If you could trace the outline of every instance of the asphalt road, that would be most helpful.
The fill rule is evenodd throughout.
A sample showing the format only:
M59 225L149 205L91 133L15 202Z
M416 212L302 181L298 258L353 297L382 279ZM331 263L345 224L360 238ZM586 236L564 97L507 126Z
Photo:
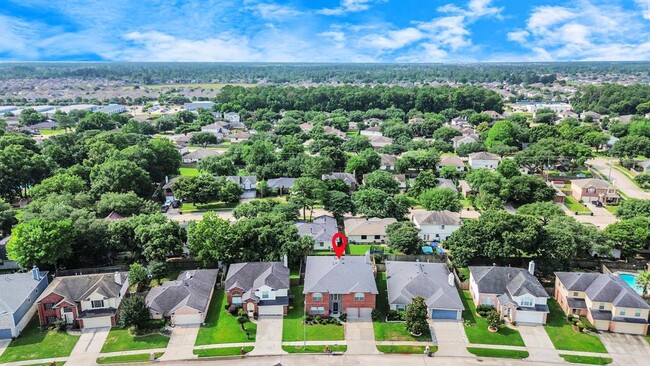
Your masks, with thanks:
M638 187L628 178L624 174L612 167L610 170L609 159L603 158L595 158L587 161L587 163L600 172L603 176L608 177L611 175L612 182L616 188L623 192L626 195L631 198L644 199L650 199L650 194L642 190Z

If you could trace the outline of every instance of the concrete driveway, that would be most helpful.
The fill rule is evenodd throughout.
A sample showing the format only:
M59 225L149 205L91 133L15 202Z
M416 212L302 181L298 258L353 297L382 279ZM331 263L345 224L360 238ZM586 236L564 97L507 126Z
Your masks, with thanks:
M9 345L11 341L10 339L3 339L1 340L0 341L0 356L1 356Z
M558 353L543 326L527 325L519 325L518 329L528 351L530 355L527 359L535 361L547 361L562 362L563 358L559 357Z
M255 344L254 348L250 354L253 355L279 355L285 353L282 349L282 339L283 317L279 316L260 316L257 321L257 326Z
M200 326L199 324L190 324L186 325L176 325L173 330L168 344L164 354L160 359L166 361L191 359L196 357L193 353L194 347Z
M602 342L609 353L613 360L613 364L618 365L630 366L635 365L647 365L650 359L650 346L646 340L641 336L628 335L624 334L606 333L602 333L600 336Z
M473 357L473 355L468 352L466 348L468 346L466 336L461 322L457 321L429 320L430 327L432 332L432 338L436 340L439 348L435 356L460 357Z
M610 166L610 160L603 158L595 158L587 161L587 164L591 165L594 169L598 170L601 174L607 178L611 175L611 179L616 188L620 190L631 198L644 199L650 199L650 194L642 190L638 187L628 178L624 174Z
M363 355L378 354L381 353L377 350L374 335L374 331L372 321L371 319L351 319L349 317L345 325L345 338L348 346L346 354L355 355Z
M80 365L78 366L94 365L99 355L110 330L110 327L103 327L101 328L97 328L85 329L81 331L81 335L72 352L66 364L72 366Z

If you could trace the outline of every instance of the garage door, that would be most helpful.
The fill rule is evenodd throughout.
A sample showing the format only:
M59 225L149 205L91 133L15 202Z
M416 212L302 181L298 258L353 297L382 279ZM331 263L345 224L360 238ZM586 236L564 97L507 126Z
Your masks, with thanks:
M359 317L362 318L371 318L371 316L372 308L359 308Z
M197 313L198 314L176 314L172 316L172 322L179 325L186 324L201 324L202 322L201 314Z
M355 319L359 317L359 308L348 308L346 309L347 317L350 318Z
M431 312L431 318L434 319L448 319L457 320L458 318L458 311L454 310L447 310L433 309Z
M528 311L516 311L516 320L518 323L539 324L543 323L545 313L540 312Z
M269 315L282 316L283 314L283 310L284 310L282 305L276 305L274 306L260 306L258 307L259 313L259 315Z
M11 339L12 337L12 333L11 329L0 329L0 339Z
M372 308L348 308L347 310L346 308L347 317L355 319L360 318L371 318Z
M84 318L83 321L84 328L90 328L107 327L111 327L111 317L99 317L95 318Z

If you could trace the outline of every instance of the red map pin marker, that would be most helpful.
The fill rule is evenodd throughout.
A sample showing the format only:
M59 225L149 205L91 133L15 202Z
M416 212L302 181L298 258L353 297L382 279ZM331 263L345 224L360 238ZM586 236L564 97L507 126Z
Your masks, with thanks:
M336 254L338 259L340 259L343 254L344 254L347 243L347 239L345 235L339 232L338 232L333 236L332 241L332 247ZM338 243L340 240L340 246Z

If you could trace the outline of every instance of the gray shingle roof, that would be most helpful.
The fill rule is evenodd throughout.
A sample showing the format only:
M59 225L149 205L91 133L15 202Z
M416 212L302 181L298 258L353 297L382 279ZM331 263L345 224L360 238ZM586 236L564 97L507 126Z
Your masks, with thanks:
M343 256L340 260L333 256L308 256L306 264L305 280L303 293L307 293L322 292L334 294L365 293L377 294L378 292L370 260L367 256Z
M386 235L386 227L391 224L397 222L397 220L393 218L345 218L344 223L345 231L346 235Z
M225 287L227 291L237 287L245 291L241 300L252 298L258 301L253 292L260 287L266 285L274 289L289 289L289 268L285 267L283 263L279 262L246 262L244 263L235 263L230 265L226 279Z
M282 177L284 178L270 179L267 181L268 187L271 189L284 188L282 189L290 188L292 187L296 179L297 178L290 178Z
M496 161L500 160L499 156L488 152L478 152L474 153L470 153L469 155L469 159L476 160L496 160Z
M39 300L51 293L55 293L65 298L65 300L71 303L79 302L88 298L88 296L96 291L108 298L113 298L118 296L123 285L127 280L128 272L120 272L121 284L115 281L115 273L83 275L73 276L58 277L53 280L47 291L42 294Z
M441 166L450 166L463 167L465 166L463 162L458 156L454 155L450 155L448 156L442 157L439 164Z
M460 214L446 210L440 211L414 211L412 217L419 225L461 225Z
M4 312L12 313L16 311L25 300L29 297L30 293L36 289L41 281L42 280L47 277L48 272L46 271L40 273L40 280L34 280L32 272L8 274L0 275L0 298L0 315Z
M317 242L322 242L327 243L331 242L332 238L338 231L336 220L332 217L328 216L319 216L310 223L301 221L295 223L298 230L298 234L302 236L311 236Z
M436 180L437 182L437 186L435 187L442 188L448 188L458 192L458 189L456 185L452 180L443 178L437 178Z
M527 293L536 297L544 297L548 298L549 296L537 279L537 278L524 269L511 267L485 266L473 266L469 268L480 293L495 294L502 294L507 293L511 296L517 296Z
M564 272L559 272L555 274L557 275L564 286L570 291L584 291L587 297L593 301L611 303L617 307L650 309L650 305L633 289L620 277L612 274L596 274L578 273L577 275ZM583 290L578 290L578 288L582 288L588 283L587 287Z
M358 184L354 175L350 173L340 172L334 172L328 175L326 174L322 175L322 180L333 180L340 179L345 181L348 186L352 185L353 184Z
M203 159L207 157L219 155L220 154L219 152L215 150L211 150L203 148L194 151L184 156L183 155L183 159Z
M465 310L455 285L449 285L448 280L449 272L445 264L437 263L429 263L386 261L388 300L389 304L410 304L415 296L420 296L424 298L428 308L455 310Z
M581 179L571 180L571 184L577 186L581 188L585 188L592 187L603 189L614 189L615 187L610 183L604 180L600 179L591 178L589 179Z
M176 280L167 282L160 286L152 288L147 295L145 300L149 308L165 316L169 316L178 309L184 306L188 306L201 312L207 312L211 295L216 283L218 270L195 270L181 272Z

